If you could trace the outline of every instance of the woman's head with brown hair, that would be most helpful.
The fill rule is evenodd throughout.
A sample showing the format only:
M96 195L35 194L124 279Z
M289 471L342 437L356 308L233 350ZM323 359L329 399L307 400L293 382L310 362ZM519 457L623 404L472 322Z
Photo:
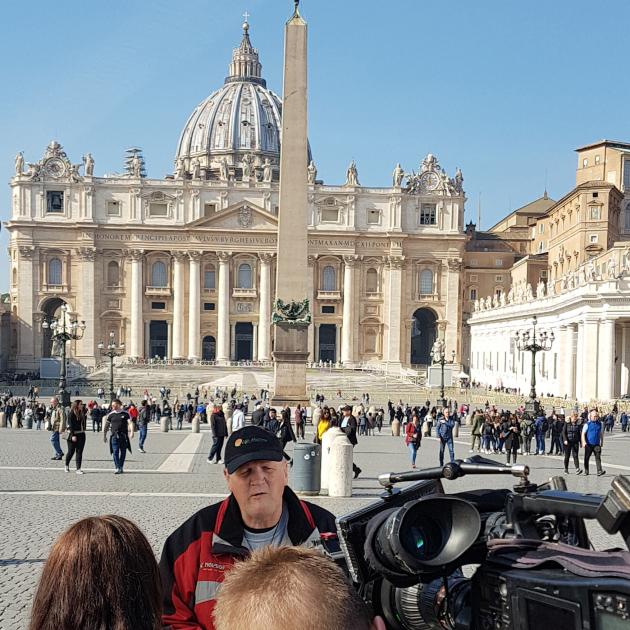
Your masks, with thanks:
M29 630L122 630L157 630L161 628L162 592L158 568L154 554L145 536L134 523L116 514L97 517L88 517L74 524L60 536L54 544L43 570L34 600Z

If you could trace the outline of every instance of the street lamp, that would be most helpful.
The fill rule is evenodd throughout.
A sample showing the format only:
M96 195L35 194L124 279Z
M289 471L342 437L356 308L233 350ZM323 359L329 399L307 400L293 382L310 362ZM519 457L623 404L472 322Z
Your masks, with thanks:
M114 338L114 333L112 330L109 335L109 341L106 347L102 341L98 345L101 355L109 357L110 363L110 381L109 390L110 402L113 401L115 396L114 391L114 358L115 358L124 354L124 343L116 344Z
M51 339L53 343L53 348L55 343L61 343L61 359L59 389L58 393L60 402L63 407L68 407L70 404L70 393L66 390L67 372L66 349L66 343L71 340L78 340L82 338L86 327L85 321L72 320L68 321L68 305L65 303L61 305L61 314L59 318L46 318L42 323L42 330L51 330Z
M433 363L440 365L441 380L440 381L440 397L437 402L438 407L439 406L445 407L447 403L444 392L445 383L444 382L444 366L453 364L455 360L455 350L451 350L451 356L450 360L446 358L447 356L445 344L444 340L438 339L433 345L431 352Z
M533 328L531 335L529 330L517 331L515 337L515 342L516 348L520 351L531 352L532 356L531 365L531 387L529 397L525 405L526 412L533 416L537 415L539 410L539 403L536 399L536 353L551 350L555 337L553 332L549 333L543 330L536 332L537 320L535 314L532 320Z

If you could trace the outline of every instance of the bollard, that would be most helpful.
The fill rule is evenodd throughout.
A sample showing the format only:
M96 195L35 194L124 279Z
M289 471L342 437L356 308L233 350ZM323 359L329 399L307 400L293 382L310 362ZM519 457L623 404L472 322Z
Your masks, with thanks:
M18 427L18 416L17 412L14 412L12 416L12 427L13 429L17 429Z
M320 419L322 414L322 409L318 406L317 406L313 409L312 414L312 423L316 430Z
M398 437L400 436L401 427L400 422L396 417L391 423L391 427L392 435Z
M200 431L200 419L199 414L195 414L192 421L192 433L199 433Z
M33 414L28 417L25 416L23 420L23 424L24 428L29 429L33 429Z
M339 439L345 439L347 442L347 437L344 431L337 427L331 427L323 434L322 441L321 474L321 491L327 491L329 487L330 455L332 444Z
M453 434L454 438L460 437L459 436L459 422L455 422L455 425L453 429Z
M321 448L319 444L304 442L299 442L294 446L293 453L293 464L291 468L291 487L297 494L314 495L318 495L320 490L321 458Z
M1 413L0 411L0 428L6 428L7 426L6 412L2 411Z
M329 464L328 496L333 497L348 497L352 496L353 460L353 448L349 441L335 440L331 449Z
M169 417L167 416L161 416L160 423L160 430L165 433L169 431Z

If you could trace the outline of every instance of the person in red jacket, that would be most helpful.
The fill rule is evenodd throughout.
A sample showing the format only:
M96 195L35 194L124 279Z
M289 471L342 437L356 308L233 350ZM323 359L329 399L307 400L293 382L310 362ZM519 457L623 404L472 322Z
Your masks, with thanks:
M420 446L422 437L421 434L421 424L418 416L414 413L411 422L406 424L405 431L405 441L410 453L411 466L414 470L416 467L416 463L417 451Z
M225 477L230 495L222 501L202 509L195 514L169 536L165 543L160 562L160 569L164 591L163 626L175 630L214 630L212 617L218 589L226 574L237 560L247 557L251 551L270 545L313 546L318 545L322 534L336 532L334 516L325 509L299 499L288 486L288 464L280 442L276 436L260 427L248 426L235 432L229 437L224 453Z

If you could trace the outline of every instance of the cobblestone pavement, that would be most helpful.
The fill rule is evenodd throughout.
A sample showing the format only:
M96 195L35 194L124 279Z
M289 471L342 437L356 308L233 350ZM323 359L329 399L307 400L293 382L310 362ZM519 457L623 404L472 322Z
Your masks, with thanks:
M32 598L40 572L53 541L72 522L89 515L114 513L129 517L142 528L158 556L166 536L193 512L225 495L222 466L209 465L206 460L212 440L204 426L199 441L189 448L190 429L161 434L157 427L151 426L144 455L137 452L137 436L133 441L133 453L127 458L124 475L115 476L107 445L98 434L88 433L83 465L86 475L65 474L62 462L50 461L53 454L47 431L0 429L0 509L4 534L0 543L0 630L14 630L26 628ZM355 461L364 471L353 485L352 499L320 497L314 500L337 514L343 514L377 499L382 490L377 484L377 474L387 471L400 471L408 468L408 457L402 438L393 438L386 427L381 435L361 437L355 452ZM608 473L605 477L571 475L566 479L570 489L582 492L605 493L614 475L630 472L630 433L606 436L603 459ZM533 482L541 482L553 475L562 473L562 459L552 456L524 457L519 460L531 466ZM515 480L508 476L485 477L476 476L445 483L447 492L484 487L511 487ZM420 467L437 466L437 440L425 437L417 462ZM595 547L621 545L620 539L611 540L596 526L590 526ZM469 434L464 428L456 443L456 457L468 457ZM171 473L175 461L183 468ZM169 459L177 448L179 460ZM504 456L488 456L502 462ZM312 440L312 428L307 434L307 441Z

